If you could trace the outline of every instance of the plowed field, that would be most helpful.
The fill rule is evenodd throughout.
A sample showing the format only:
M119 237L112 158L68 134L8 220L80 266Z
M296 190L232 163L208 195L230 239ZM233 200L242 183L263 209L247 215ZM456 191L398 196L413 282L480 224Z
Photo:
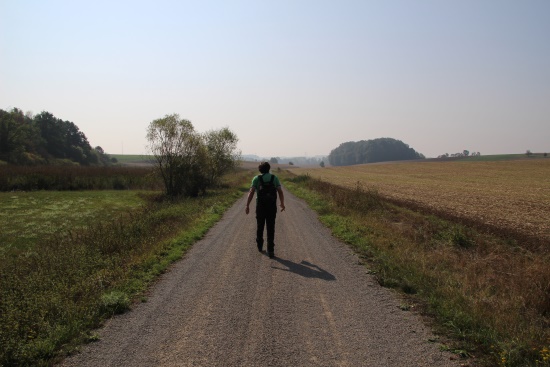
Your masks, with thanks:
M532 159L534 160L481 162L420 162L360 165L343 167L309 168L298 168L291 170L298 174L306 174L338 185L353 188L359 184L364 188L375 188L382 196L416 207L421 207L436 213L445 214L489 227L537 239L539 243L550 243L550 159Z

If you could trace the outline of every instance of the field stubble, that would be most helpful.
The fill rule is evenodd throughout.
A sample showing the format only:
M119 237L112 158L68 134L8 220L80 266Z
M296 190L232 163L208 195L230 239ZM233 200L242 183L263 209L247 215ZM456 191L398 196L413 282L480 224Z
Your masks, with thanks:
M332 228L336 236L349 243L369 261L382 285L401 289L404 293L416 295L429 305L446 331L467 350L484 361L483 365L509 367L550 366L550 358L547 354L550 337L550 255L547 238L524 234L514 237L497 221L507 213L500 213L491 206L499 197L499 204L514 215L505 223L521 222L522 216L539 225L549 218L548 207L540 204L548 201L548 164L532 172L538 165L525 168L506 162L506 166L487 164L468 169L473 164L447 163L440 164L416 163L291 171L310 176L297 176L288 187L295 190L311 188L325 199L311 197L310 203L320 214L321 220ZM513 171L515 166L519 172L508 174L509 183L503 182L491 192L492 185L502 173L495 170ZM476 216L465 223L449 219L460 217L457 207L464 207ZM543 214L530 211L532 200L540 205ZM387 201L407 204L412 210L398 206L386 205ZM479 192L477 199L462 199L471 191ZM443 220L437 215L426 215L425 211L447 214ZM480 222L491 216L496 225ZM498 231L486 229L504 228Z
M476 162L431 162L403 163L308 169L297 168L292 170L297 174L308 174L313 177L349 188L357 187L358 183L364 187L374 188L383 196L393 201L410 207L419 208L448 217L461 220L467 223L509 234L534 246L539 250L547 251L545 244L550 243L550 168L550 160L539 159L530 161Z

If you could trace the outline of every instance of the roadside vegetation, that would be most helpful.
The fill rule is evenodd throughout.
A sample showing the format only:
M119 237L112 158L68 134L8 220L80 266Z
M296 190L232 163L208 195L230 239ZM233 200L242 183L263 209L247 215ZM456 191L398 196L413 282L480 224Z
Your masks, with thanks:
M142 294L147 286L174 261L180 258L192 243L200 239L234 201L243 195L249 172L224 177L218 186L199 197L181 197L168 199L159 191L10 192L0 194L1 211L8 210L9 214L1 216L2 232L0 271L0 366L50 366L61 356L75 351L80 343L97 340L93 330L107 318L128 309L135 300L147 301ZM35 235L19 240L4 234L6 226L10 232L16 228L36 229ZM20 216L26 213L24 222Z
M153 157L120 157L133 161L140 159L133 167L113 165L119 160L105 154L101 147L91 148L85 136L74 123L61 120L46 112L34 116L13 108L10 112L0 110L0 192L0 241L0 366L49 366L64 355L77 349L80 343L98 339L93 332L107 317L126 311L151 282L208 230L246 189L240 188L250 175L234 174L238 157L235 151L237 137L227 128L202 134L195 133L191 123L174 115L153 121L147 132Z
M227 127L217 130L212 130L202 134L195 131L193 124L188 120L180 118L179 114L171 114L151 122L147 130L147 139L149 143L149 148L153 155L155 169L163 179L165 195L170 197L185 196L195 197L203 193L209 188L218 186L221 178L225 174L234 170L239 166L240 154L237 150L238 137Z
M443 347L465 357L474 357L475 363L488 366L550 366L550 267L550 255L547 247L521 247L522 241L506 233L499 235L416 209L412 210L389 201L374 187L356 182L355 187L344 187L306 175L289 174L285 187L306 201L319 215L320 220L330 228L336 236L353 247L364 260L381 285L400 290L404 295L403 310L416 309L435 318Z

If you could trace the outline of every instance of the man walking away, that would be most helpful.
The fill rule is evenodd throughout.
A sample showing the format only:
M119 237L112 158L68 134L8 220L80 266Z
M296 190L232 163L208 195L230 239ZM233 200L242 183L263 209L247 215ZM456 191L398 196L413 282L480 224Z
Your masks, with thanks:
M264 227L267 226L267 251L270 258L274 258L274 246L275 222L277 211L277 195L280 201L281 212L285 210L284 200L284 196L279 179L274 175L269 172L271 168L269 162L262 162L259 166L260 175L255 176L252 181L247 200L245 213L249 215L249 206L254 196L257 191L256 206L257 232L256 240L258 251L262 252L264 241L263 237Z

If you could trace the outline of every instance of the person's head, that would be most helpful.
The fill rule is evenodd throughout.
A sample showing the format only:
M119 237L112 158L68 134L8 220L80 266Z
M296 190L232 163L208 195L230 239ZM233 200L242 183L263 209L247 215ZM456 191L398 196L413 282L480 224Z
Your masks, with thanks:
M258 168L260 173L264 174L269 172L270 170L270 164L267 162L261 162Z

